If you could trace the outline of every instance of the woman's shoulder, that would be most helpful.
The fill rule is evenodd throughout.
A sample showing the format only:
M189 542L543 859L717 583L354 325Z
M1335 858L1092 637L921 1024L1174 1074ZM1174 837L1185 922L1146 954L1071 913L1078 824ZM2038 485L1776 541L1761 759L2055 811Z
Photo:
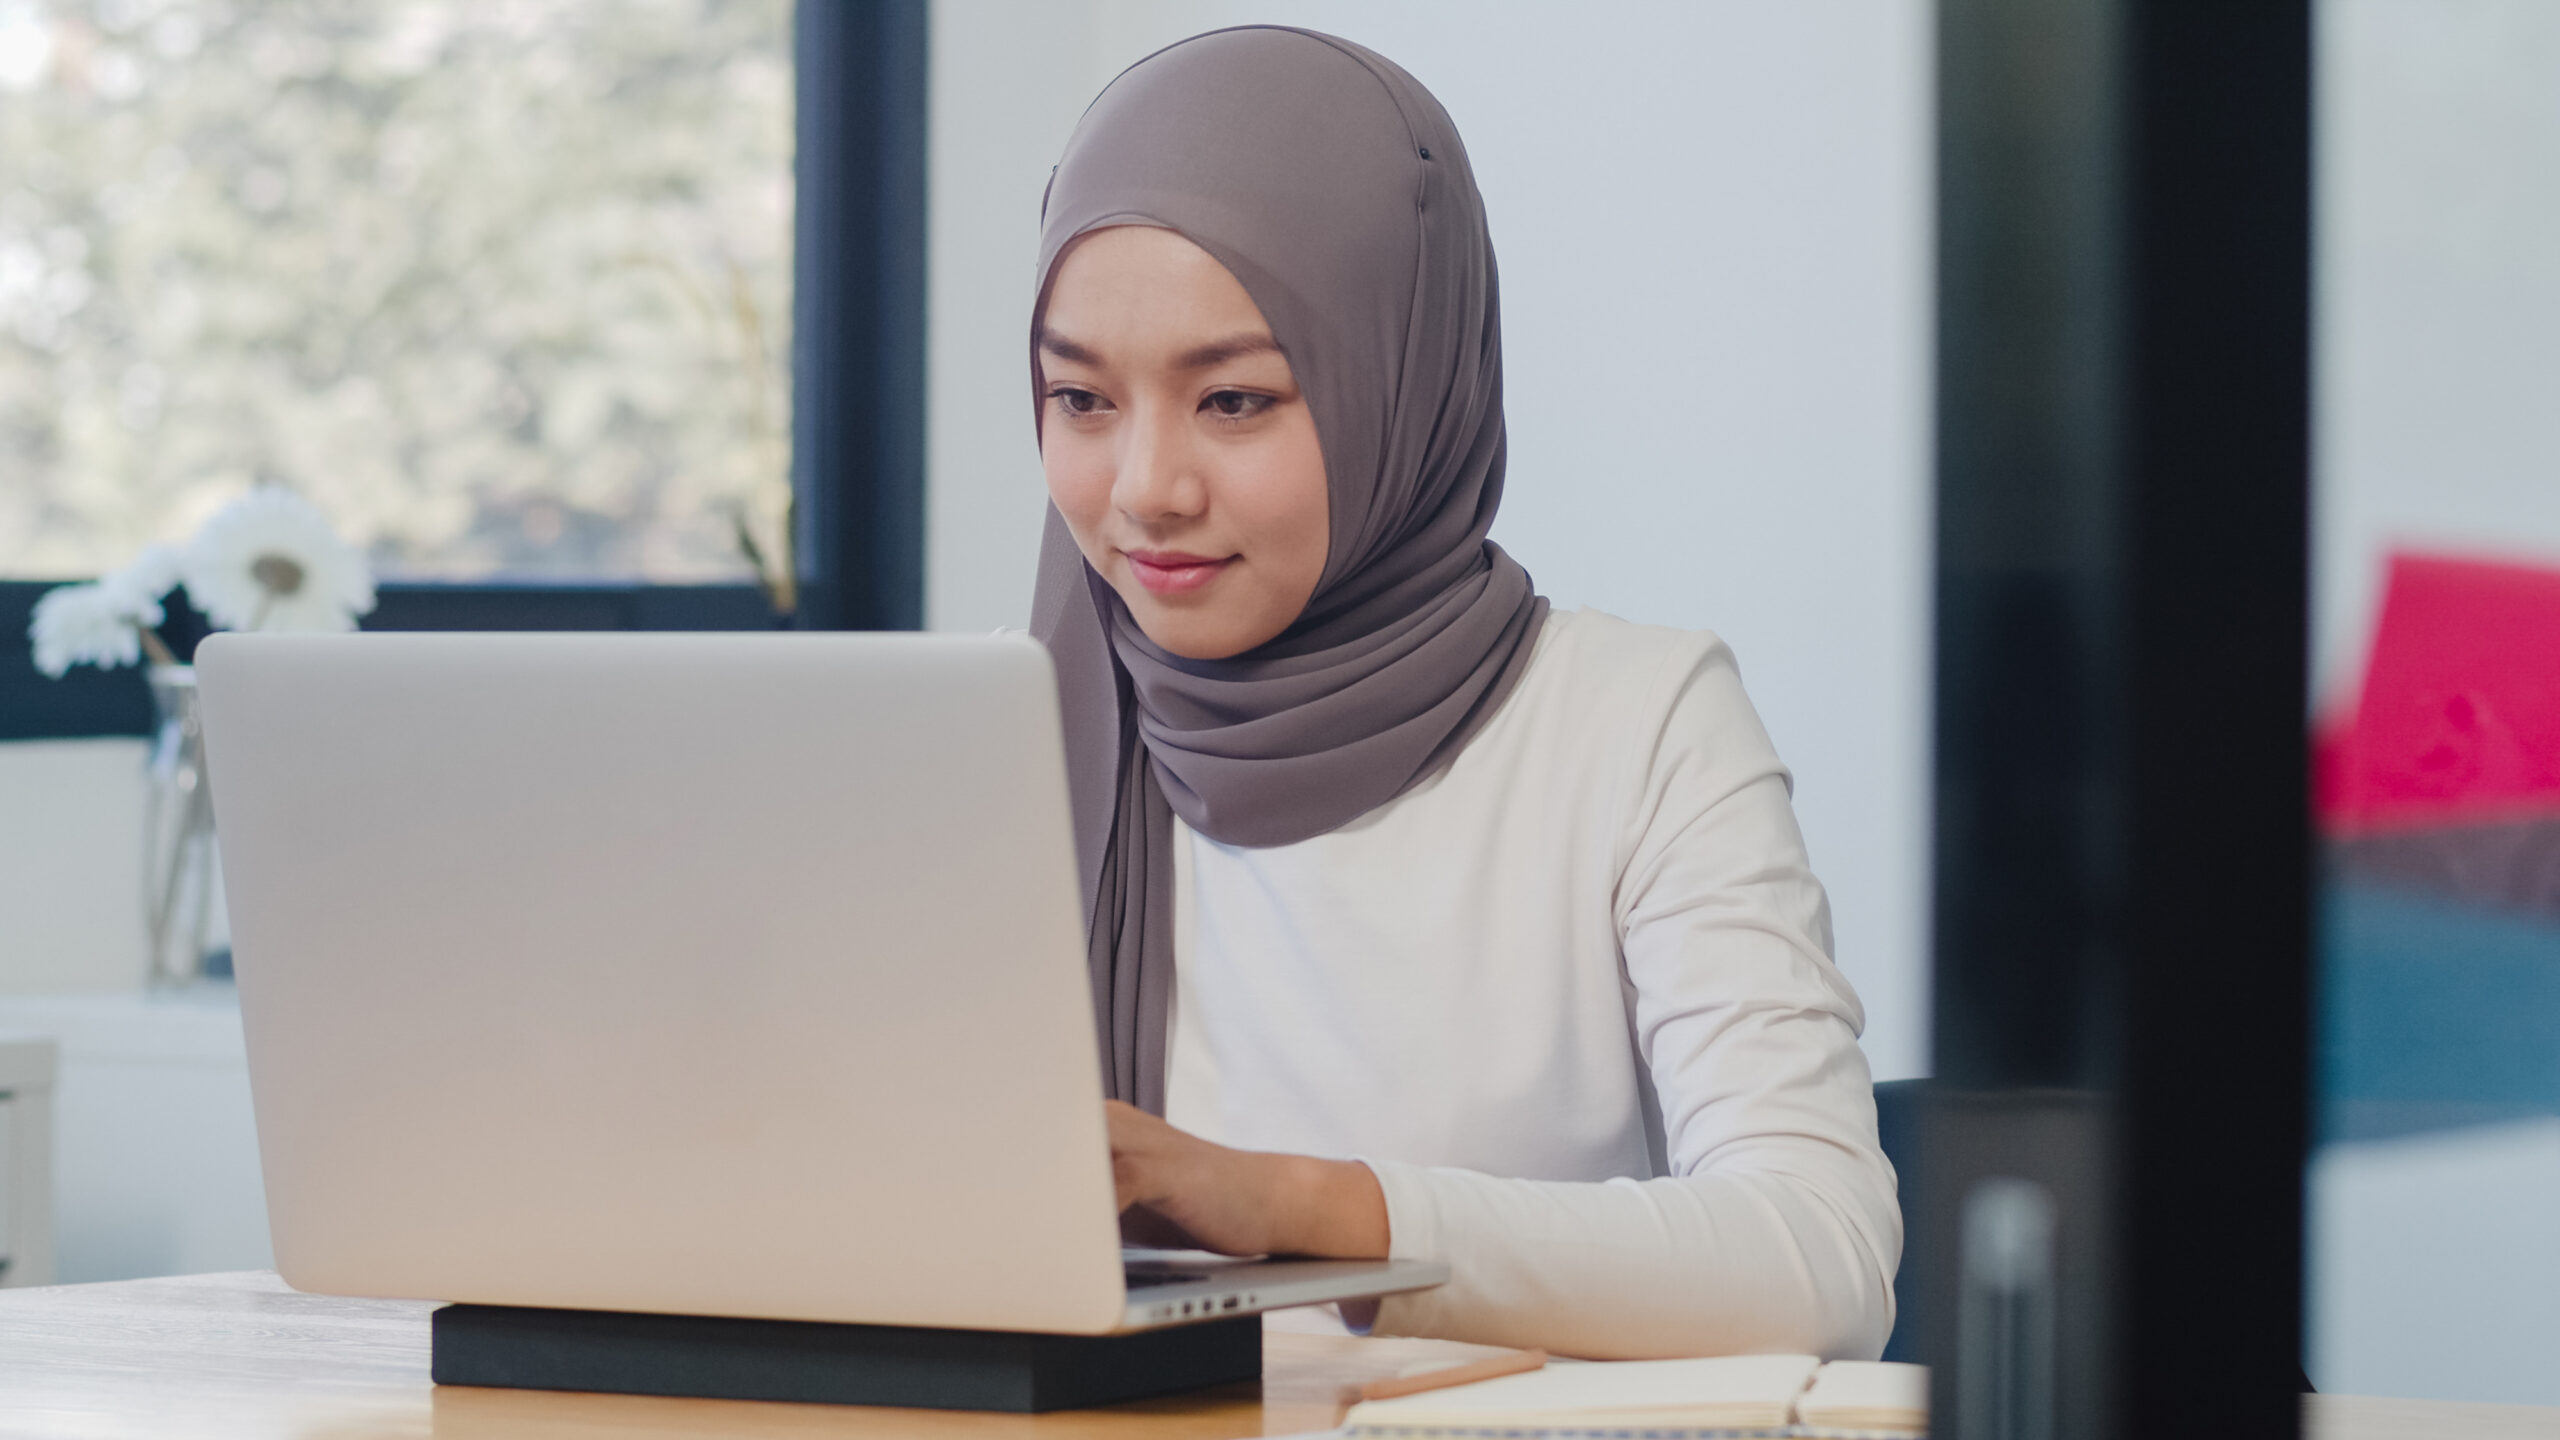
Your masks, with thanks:
M1649 698L1667 709L1702 672L1733 669L1731 650L1715 632L1638 623L1595 609L1552 610L1533 657L1531 676L1616 711Z
M1730 651L1713 632L1634 623L1602 611L1558 609L1549 612L1521 681L1447 769L1348 828L1366 828L1393 815L1442 815L1452 806L1482 806L1482 814L1543 816L1540 825L1557 832L1605 836L1618 865L1677 777L1700 775L1725 790L1774 764L1765 736L1734 676Z
M1632 746L1652 769L1683 753L1707 753L1756 767L1777 763L1760 718L1744 691L1732 651L1715 632L1636 623L1595 609L1552 612L1524 687L1538 689L1549 724L1614 748Z

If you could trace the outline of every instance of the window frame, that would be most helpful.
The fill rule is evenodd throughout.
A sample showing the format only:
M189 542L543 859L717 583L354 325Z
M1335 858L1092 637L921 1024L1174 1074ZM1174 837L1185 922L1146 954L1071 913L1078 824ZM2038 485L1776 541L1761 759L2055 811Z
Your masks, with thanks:
M734 631L781 629L919 629L924 621L924 286L928 0L875 0L858 6L804 0L794 8L795 149L792 484L799 518L794 542L802 580L799 612L777 617L755 584L656 584L620 581L385 582L365 630ZM0 741L148 735L154 723L140 667L107 671L81 666L57 681L35 671L27 628L35 600L61 580L0 579ZM206 627L180 598L166 631L179 655L188 655Z

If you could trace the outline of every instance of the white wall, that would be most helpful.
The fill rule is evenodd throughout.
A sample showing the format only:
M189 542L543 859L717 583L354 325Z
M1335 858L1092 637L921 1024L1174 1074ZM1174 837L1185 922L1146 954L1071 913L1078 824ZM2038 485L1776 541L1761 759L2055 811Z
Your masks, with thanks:
M145 742L136 738L0 742L0 994L140 989L149 963L143 909Z
M2396 544L2519 557L2560 566L2560 6L2545 0L2327 0L2319 9L2317 333L2315 548L2320 687L2329 697L2353 688L2369 637L2385 549Z
M61 1048L54 1102L53 1211L59 1283L272 1267L240 1015L232 986L217 982L163 994L0 996L0 1033L52 1037Z
M1486 195L1502 269L1511 459L1504 514L1495 531L1557 603L1724 634L1796 780L1798 812L1834 902L1840 957L1869 1006L1868 1049L1880 1077L1925 1070L1929 9L1913 0L1559 6L1534 0L1266 4L937 0L933 40L928 615L937 629L1023 623L1043 502L1030 426L1025 335L1042 186L1083 105L1126 64L1188 33L1251 20L1303 24L1371 44L1431 85L1461 127Z
M2560 1227L2560 1119L2544 1118L2456 1131L2327 1146L2315 1154L2307 1178L2307 1370L2323 1392L2554 1406L2560 1401Z

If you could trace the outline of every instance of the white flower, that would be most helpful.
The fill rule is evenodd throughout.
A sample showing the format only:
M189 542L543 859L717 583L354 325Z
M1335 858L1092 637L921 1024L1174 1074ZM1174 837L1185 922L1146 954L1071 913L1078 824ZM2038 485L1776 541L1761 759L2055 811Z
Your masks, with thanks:
M180 574L193 602L216 627L274 631L347 631L376 604L373 583L363 555L338 537L321 511L288 490L262 486L212 515L180 558Z
M150 604L156 614L151 624L157 624L158 603L180 582L181 557L177 549L155 544L147 546L126 566L101 578L100 584L110 590Z
M34 607L29 628L36 668L51 678L61 678L73 665L86 663L111 668L137 663L141 652L140 627L158 625L164 614L155 599L137 597L128 591L97 582L58 586L41 596Z

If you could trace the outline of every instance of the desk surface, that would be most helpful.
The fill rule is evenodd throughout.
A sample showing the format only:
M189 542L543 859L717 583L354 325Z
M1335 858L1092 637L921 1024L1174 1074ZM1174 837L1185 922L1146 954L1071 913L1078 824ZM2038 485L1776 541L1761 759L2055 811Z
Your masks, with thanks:
M1473 1358L1482 1348L1429 1340L1268 1335L1264 1381L1100 1410L1025 1416L434 1387L428 1380L428 1303L314 1297L288 1291L272 1274L253 1272L0 1292L0 1435L294 1437L298 1440L371 1440L375 1437L509 1437L513 1440L603 1440L607 1437L877 1437L1128 1436L1161 1440L1289 1434L1331 1427L1359 1385L1421 1363ZM2560 1410L2321 1396L2307 1403L2305 1432L2322 1440L2560 1440Z
M165 1435L353 1440L375 1437L540 1437L544 1440L603 1440L607 1437L1042 1437L1121 1436L1184 1440L1287 1434L1330 1428L1360 1385L1419 1363L1497 1353L1451 1342L1274 1334L1267 1337L1264 1381L1127 1405L1038 1416L436 1387L429 1382L428 1303L334 1298L293 1293L270 1272L245 1273L0 1291L0 1435Z

